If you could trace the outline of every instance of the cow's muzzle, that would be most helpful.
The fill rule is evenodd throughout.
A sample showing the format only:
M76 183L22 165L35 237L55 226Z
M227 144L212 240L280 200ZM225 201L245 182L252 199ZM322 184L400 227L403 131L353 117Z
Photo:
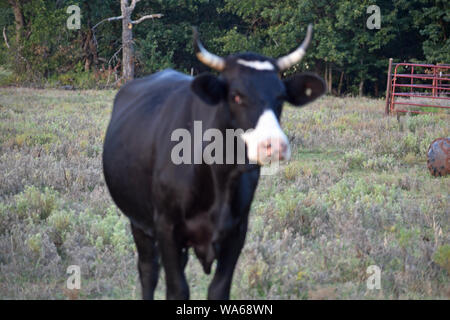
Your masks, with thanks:
M289 147L285 140L279 137L277 138L269 138L260 142L257 147L258 157L257 162L261 164L267 164L271 162L283 161L288 160L289 155L288 152Z
M252 162L256 162L261 165L263 165L275 162L286 161L290 159L290 149L288 139L280 127L278 120L272 110L266 110L259 118L254 130L245 133L241 136L247 147L247 157Z

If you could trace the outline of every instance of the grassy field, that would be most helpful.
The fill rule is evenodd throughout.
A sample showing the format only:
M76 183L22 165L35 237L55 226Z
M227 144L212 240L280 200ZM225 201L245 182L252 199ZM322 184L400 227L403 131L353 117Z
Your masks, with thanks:
M231 295L235 299L450 299L449 177L433 178L426 169L426 152L430 142L436 138L450 135L449 117L443 114L402 117L399 123L395 117L383 117L384 104L382 100L326 97L303 109L285 108L282 124L292 144L293 159L281 168L276 176L262 176L252 208L246 243L236 269ZM79 299L138 299L140 295L136 266L136 252L127 220L114 205L105 186L101 170L102 143L115 91L67 91L0 88L0 299L66 299L74 295L65 289L68 265L80 265L82 274ZM204 275L196 259L191 257L186 271L193 299L204 299L211 276ZM381 267L381 290L368 290L366 286L367 268L370 264ZM155 297L164 298L165 288L163 271Z

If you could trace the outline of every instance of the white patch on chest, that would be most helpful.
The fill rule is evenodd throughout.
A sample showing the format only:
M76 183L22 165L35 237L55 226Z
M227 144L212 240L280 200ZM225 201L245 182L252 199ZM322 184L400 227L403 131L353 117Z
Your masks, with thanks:
M271 62L267 61L249 61L241 59L239 59L238 58L237 63L250 68L257 70L275 70L274 66Z

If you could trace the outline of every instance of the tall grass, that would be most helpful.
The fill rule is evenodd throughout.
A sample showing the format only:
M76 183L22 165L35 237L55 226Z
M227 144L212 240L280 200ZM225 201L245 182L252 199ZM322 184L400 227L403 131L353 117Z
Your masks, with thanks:
M231 295L236 299L408 299L431 298L446 299L450 298L449 267L449 204L450 177L434 178L428 172L426 166L426 151L431 141L438 137L449 136L448 117L441 114L402 117L400 121L383 115L383 100L326 97L302 109L287 106L281 122L292 144L292 160L281 167L276 176L262 176L252 207L246 243L236 269ZM65 288L68 265L81 266L81 288L77 297L88 299L135 299L141 297L136 266L136 252L127 220L114 205L106 189L101 170L101 150L106 126L110 116L115 91L68 91L3 88L0 92L0 299L62 299L73 297ZM205 276L196 258L191 257L186 270L192 298L204 299L211 276ZM366 286L367 268L370 264L381 267L381 290L368 290ZM163 271L155 297L164 298Z

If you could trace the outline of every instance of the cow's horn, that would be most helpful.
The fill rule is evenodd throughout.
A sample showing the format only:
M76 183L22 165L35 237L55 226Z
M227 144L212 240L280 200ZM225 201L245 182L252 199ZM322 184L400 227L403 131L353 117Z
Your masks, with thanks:
M287 69L291 67L297 63L301 61L301 60L305 54L306 50L309 45L312 35L312 31L313 29L312 24L309 24L307 29L307 33L305 38L301 45L294 51L291 53L285 56L281 57L277 59L277 65L280 71L282 71Z
M197 58L204 64L218 71L223 71L225 67L225 62L224 58L223 58L211 53L205 49L199 39L197 28L193 27L194 43L194 48Z

